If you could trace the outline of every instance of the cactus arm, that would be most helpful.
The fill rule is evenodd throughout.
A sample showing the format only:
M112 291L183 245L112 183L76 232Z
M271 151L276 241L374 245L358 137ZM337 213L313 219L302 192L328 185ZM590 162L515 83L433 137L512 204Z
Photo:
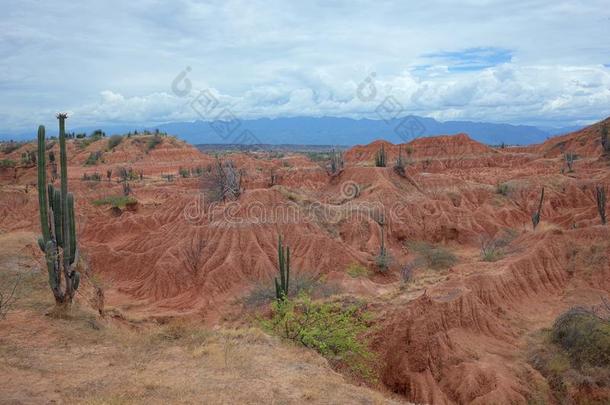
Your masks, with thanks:
M45 252L46 250L45 258L46 260L49 279L49 284L57 301L60 298L64 296L63 295L60 288L60 275L59 270L57 267L57 250L54 240L47 241Z
M55 238L58 247L64 247L63 239L62 224L62 212L63 214L61 195L59 190L53 188L53 208L52 210L54 222Z
M290 249L288 246L286 249L286 266L285 271L286 275L285 294L288 295L289 287L290 266Z
M70 262L68 263L72 264L76 262L76 235L75 228L74 205L74 197L72 193L68 193L68 209L67 214L69 225L69 246L66 247L68 250Z
M43 242L42 246L46 247L46 243L50 240L50 233L48 217L47 190L46 167L46 163L45 152L46 148L45 141L45 130L44 126L39 126L38 133L38 151L37 149L38 156L37 160L38 164L38 186L39 208L41 228Z

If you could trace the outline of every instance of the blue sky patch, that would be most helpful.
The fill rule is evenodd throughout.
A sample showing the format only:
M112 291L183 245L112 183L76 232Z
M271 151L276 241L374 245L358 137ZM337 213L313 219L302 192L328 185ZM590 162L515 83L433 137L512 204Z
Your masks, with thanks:
M481 70L501 64L511 62L514 53L508 49L492 47L475 47L457 51L443 51L425 54L424 57L431 59L436 60L438 64L446 64L451 72L467 71L474 71Z

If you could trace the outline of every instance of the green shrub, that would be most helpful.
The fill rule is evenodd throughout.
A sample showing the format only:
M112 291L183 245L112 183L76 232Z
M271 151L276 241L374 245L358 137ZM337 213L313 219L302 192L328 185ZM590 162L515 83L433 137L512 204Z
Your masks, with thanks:
M368 341L363 335L369 328L370 316L364 309L364 305L360 303L344 305L337 303L316 302L306 295L302 294L296 299L289 299L281 301L277 301L272 304L272 314L270 319L262 321L263 327L269 331L313 349L333 362L344 364L359 376L369 379L373 376L372 365L374 357L368 348Z
M119 135L112 135L108 140L108 150L112 150L122 142L123 137Z
M348 275L354 278L365 277L369 276L369 272L367 268L357 263L352 263L347 267L346 271Z
M568 354L573 364L578 367L585 365L604 367L610 366L610 321L601 318L585 309L574 308L559 316L553 326L551 336L553 342L561 346Z
M4 159L0 160L0 168L12 168L16 166L16 162L14 160L8 159Z
M504 196L508 196L509 192L510 192L510 188L508 183L497 183L496 188L496 193Z
M109 205L114 208L125 208L129 204L137 203L137 200L133 197L121 195L116 196L108 196L101 199L95 200L92 202L94 206Z
M179 169L179 173L180 177L185 178L186 178L190 177L190 173L189 169L184 168L180 167Z
M162 144L162 140L161 136L157 135L155 135L149 139L146 145L146 151L147 153L152 150L156 148L161 142Z
M85 162L85 166L97 165L101 159L103 154L100 150L95 152L91 152Z
M457 263L457 257L447 249L441 246L437 246L424 242L413 242L408 244L409 248L417 253L420 264L422 261L429 269L438 270L447 269Z

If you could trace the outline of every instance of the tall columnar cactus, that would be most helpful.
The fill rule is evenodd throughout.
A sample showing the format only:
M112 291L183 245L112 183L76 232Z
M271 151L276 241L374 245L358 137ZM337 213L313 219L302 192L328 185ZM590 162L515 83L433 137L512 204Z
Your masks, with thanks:
M394 168L395 172L400 175L404 177L406 174L406 162L402 155L402 145L399 145L399 152Z
M330 153L330 174L332 175L336 175L340 173L344 168L344 162L343 153L340 151L335 150L335 148L333 148Z
M280 280L276 277L275 282L276 298L278 301L282 301L288 297L289 288L290 268L290 249L287 245L284 249L281 236L280 235L278 242L278 260Z
M375 166L378 167L386 167L387 157L387 155L385 151L384 144L382 144L380 149L377 152L375 156Z
M61 169L60 190L55 189L53 185L47 182L45 149L45 126L40 126L38 130L38 179L39 207L42 235L38 241L40 248L45 254L50 285L57 305L67 305L71 303L80 281L80 275L75 269L78 258L77 242L75 229L76 225L74 217L74 199L73 194L68 192L67 173L67 162L65 126L66 114L58 114L59 124L60 161Z
M597 187L596 185L596 199L598 211L602 224L605 225L606 223L606 188L603 186L598 185Z
M537 210L533 213L532 214L532 218L533 228L535 231L535 229L539 223L541 218L541 212L543 203L544 195L544 188L543 186L541 193L540 199Z

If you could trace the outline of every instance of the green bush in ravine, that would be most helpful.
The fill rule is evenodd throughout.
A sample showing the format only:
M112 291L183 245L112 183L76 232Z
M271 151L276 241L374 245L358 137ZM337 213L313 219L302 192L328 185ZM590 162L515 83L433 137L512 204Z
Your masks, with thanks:
M365 332L370 330L371 316L365 311L363 303L320 302L313 301L307 294L301 294L295 299L276 300L272 305L272 318L261 321L264 329L313 349L336 364L344 364L357 375L368 380L375 379L372 367L374 356L368 347L368 340L364 336Z

